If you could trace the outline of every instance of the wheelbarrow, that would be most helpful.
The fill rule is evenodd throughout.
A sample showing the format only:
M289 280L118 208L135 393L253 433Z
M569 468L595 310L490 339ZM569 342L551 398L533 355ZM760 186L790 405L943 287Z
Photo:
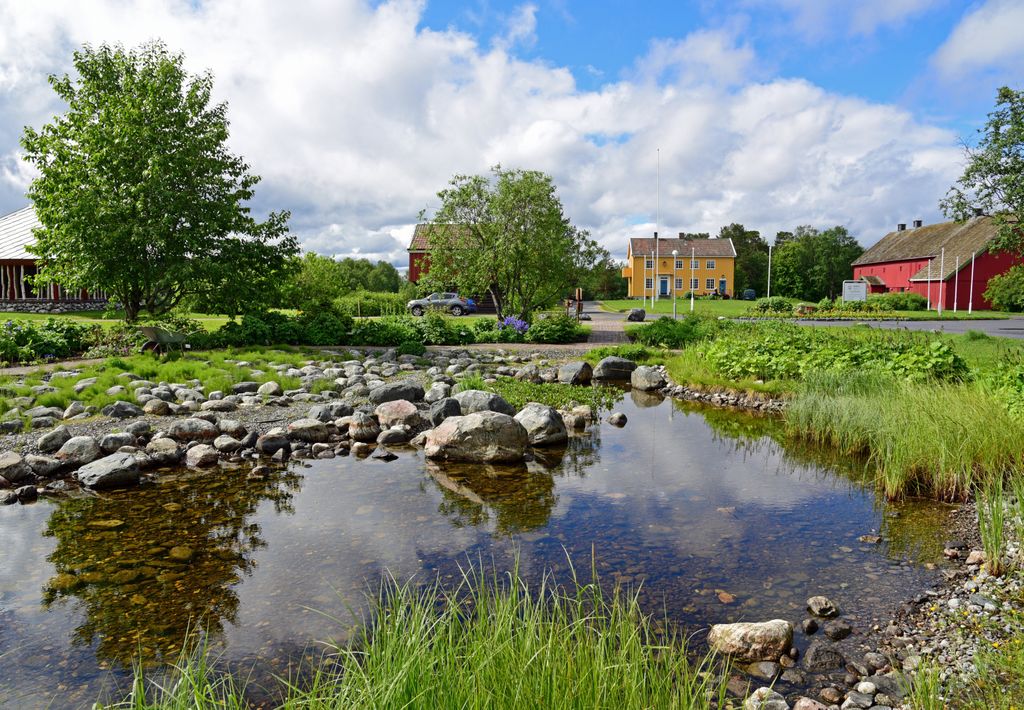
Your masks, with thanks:
M140 331L147 340L142 346L141 350L143 353L147 352L151 352L159 354L174 350L183 351L185 347L186 335L183 333L172 331L157 327L148 326L140 327Z

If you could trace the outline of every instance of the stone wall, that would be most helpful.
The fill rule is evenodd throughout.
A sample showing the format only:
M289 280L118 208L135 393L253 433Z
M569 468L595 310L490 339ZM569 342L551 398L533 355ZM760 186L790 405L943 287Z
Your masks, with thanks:
M0 300L0 312L17 313L29 313L58 314L94 310L104 310L108 304L106 300L68 300L64 301L36 300Z

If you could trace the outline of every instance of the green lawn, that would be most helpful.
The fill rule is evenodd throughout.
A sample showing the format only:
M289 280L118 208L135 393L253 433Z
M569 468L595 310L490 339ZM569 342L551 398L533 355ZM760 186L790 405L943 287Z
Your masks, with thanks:
M111 327L118 324L123 323L123 314L119 312L108 314L103 311L86 311L64 314L43 314L0 311L0 320L44 321L51 318L60 318L78 323L99 325L103 327ZM207 331L215 331L230 320L225 316L197 313L187 313L187 317L199 321Z
M997 311L975 311L970 314L963 310L955 312L946 310L941 315L934 311L898 311L884 315L885 320L895 318L909 320L958 320L1003 319L1021 315ZM753 302L734 299L725 300L717 299L695 299L694 304L694 313L735 318L747 316L747 311ZM622 313L634 308L645 308L648 314L671 315L673 311L673 303L671 298L658 299L654 304L635 299L610 300L598 302L603 310ZM677 314L682 315L690 313L690 300L681 298L676 301ZM874 319L872 313L849 314L848 318L853 321ZM798 299L789 299L796 303L802 302Z
M707 314L717 316L734 317L743 316L752 302L733 299L728 300L714 299L694 299L694 312L700 314ZM643 308L649 313L672 315L673 311L673 303L671 298L661 298L652 304L648 301L645 307L644 301L636 299L609 300L598 302L603 310L611 312L625 312L634 308ZM690 300L679 298L676 302L677 313L682 316L690 312Z

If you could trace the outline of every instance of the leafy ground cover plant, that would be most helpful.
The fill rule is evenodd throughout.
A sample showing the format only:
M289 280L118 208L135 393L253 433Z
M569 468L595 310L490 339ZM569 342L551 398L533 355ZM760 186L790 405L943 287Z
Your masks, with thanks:
M723 376L733 379L754 378L762 380L787 379L799 380L808 372L820 370L849 370L866 368L884 371L908 380L919 381L935 380L961 381L970 375L965 361L946 341L920 336L868 332L856 336L779 323L750 325L726 334L710 343L705 352L712 367Z
M681 319L662 317L648 325L630 326L626 331L628 336L634 341L646 346L671 348L675 349L682 348L697 342L711 339L726 331L732 324L728 321L702 315L688 315Z

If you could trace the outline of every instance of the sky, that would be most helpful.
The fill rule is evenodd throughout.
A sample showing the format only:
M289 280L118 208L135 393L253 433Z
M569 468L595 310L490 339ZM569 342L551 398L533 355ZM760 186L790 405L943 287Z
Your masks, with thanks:
M89 0L0 0L0 214L23 207L33 172L22 159L19 139L25 125L40 127L63 109L46 77L71 71L71 53L83 44L120 43L130 47L157 38L184 55L190 72L212 71L217 99L228 102L232 146L262 178L253 205L255 211L290 210L291 228L307 251L408 264L406 250L415 222L438 207L437 194L455 174L483 174L493 165L546 171L553 177L568 217L621 259L629 236L717 231L736 221L767 236L805 224L823 228L842 224L867 247L901 222L943 220L938 202L963 170L963 143L976 141L1001 85L1024 89L1024 0L695 0L670 2L443 0Z

